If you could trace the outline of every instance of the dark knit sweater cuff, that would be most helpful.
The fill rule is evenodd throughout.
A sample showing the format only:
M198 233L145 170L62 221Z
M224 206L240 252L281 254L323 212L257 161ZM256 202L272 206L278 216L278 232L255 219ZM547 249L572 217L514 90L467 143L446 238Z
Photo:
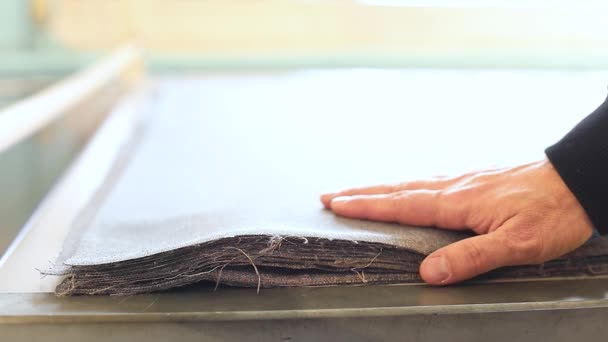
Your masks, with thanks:
M582 205L597 230L603 235L608 235L608 98L602 105L580 123L557 143L546 150L546 154L549 159L561 177Z

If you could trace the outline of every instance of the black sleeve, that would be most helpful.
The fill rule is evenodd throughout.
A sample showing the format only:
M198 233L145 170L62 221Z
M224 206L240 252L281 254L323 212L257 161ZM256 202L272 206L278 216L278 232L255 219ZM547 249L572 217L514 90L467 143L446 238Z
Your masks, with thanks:
M608 235L608 98L602 105L580 123L561 140L546 150L546 155L569 188L577 198L586 211L596 229L603 235Z

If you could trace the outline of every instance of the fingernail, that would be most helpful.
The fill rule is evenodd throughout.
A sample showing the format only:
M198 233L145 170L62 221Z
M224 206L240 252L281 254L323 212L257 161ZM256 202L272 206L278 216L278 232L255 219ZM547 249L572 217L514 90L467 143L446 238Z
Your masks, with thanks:
M336 205L338 206L347 203L352 198L349 196L340 196L332 199L331 203L330 201L330 205L333 209Z
M439 255L441 256L434 256L429 258L424 261L424 280L429 283L434 284L441 284L447 281L450 277L450 266L448 261L445 256Z
M337 196L339 197L335 197L332 201L340 202L344 202L350 200L351 198L351 196Z

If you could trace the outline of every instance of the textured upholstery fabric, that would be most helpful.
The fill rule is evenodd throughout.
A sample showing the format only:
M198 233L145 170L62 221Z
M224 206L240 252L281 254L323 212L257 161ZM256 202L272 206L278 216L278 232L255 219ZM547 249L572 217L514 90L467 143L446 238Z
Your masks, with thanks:
M160 92L140 136L134 137L124 160L120 162L76 224L59 261L60 271L67 277L57 289L57 294L130 294L170 289L202 281L221 284L255 287L353 285L384 283L419 282L418 267L424 256L443 246L470 235L466 233L338 218L322 208L318 200L319 193L348 186L407 179L413 166L406 153L413 154L419 147L412 143L397 144L405 139L385 133L398 122L401 126L408 120L399 112L383 110L366 117L344 112L329 116L321 112L276 107L270 95L251 87L241 93L238 102L229 96L230 90L243 84L235 82L213 93L214 87L186 87ZM601 274L608 273L606 240L598 239L570 256L546 264L502 269L485 276L490 279ZM416 138L419 145L433 140ZM204 93L205 101L197 100ZM257 106L255 111L244 110Z

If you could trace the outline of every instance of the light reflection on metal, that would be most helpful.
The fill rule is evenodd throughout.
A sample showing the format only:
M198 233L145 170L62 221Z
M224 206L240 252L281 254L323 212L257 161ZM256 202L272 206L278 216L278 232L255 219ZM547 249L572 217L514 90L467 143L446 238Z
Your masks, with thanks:
M140 61L140 52L135 46L126 46L99 63L92 66L22 101L15 103L0 112L0 153L35 133L50 123L59 118L75 106L83 102L97 91L110 84L125 77L130 77L129 71Z

